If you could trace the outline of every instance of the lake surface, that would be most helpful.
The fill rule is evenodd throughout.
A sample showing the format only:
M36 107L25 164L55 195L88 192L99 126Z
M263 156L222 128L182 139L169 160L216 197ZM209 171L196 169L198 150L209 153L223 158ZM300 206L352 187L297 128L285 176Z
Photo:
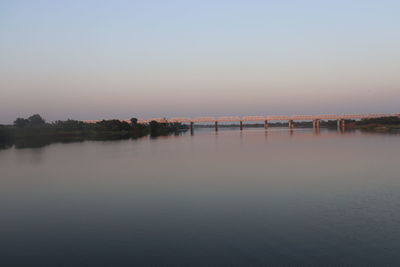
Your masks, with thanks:
M199 129L192 136L188 133L178 136L103 142L89 141L80 143L54 144L41 148L0 150L0 266L336 266L400 266L400 135L350 133L322 130L318 135L310 129L296 129L291 132L286 129L273 128L267 131L260 129L230 130L221 128L217 135L213 130Z

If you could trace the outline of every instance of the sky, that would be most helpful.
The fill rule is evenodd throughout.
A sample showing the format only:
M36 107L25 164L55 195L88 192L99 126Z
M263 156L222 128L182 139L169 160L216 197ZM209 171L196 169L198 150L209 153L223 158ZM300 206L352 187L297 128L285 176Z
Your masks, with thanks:
M97 0L41 1L0 0L0 123L11 123L17 118L39 113L48 121L70 119L126 119L130 118L269 115L372 113L400 113L400 1L342 0L329 1L295 0L265 1L247 0L178 0L106 1Z

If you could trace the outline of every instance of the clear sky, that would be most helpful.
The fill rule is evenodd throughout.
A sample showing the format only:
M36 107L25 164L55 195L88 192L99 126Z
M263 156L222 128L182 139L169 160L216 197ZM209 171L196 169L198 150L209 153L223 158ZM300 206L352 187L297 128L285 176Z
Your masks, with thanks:
M133 116L144 118L152 117L297 114L395 112L400 112L400 1L376 0L293 1L218 0L102 1L98 0L38 1L0 0L0 123L10 123L17 117L39 113L48 120L72 118L76 119L129 118Z

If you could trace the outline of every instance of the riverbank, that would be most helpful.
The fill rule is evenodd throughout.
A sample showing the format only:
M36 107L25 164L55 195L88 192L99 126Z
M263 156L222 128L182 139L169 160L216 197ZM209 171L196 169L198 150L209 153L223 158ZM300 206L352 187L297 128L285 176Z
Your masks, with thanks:
M400 125L393 125L375 124L370 124L368 125L356 126L353 128L358 129L359 129L363 131L380 132L400 132Z
M147 124L138 124L136 118L132 118L130 123L124 121L114 120L104 120L94 123L89 123L75 120L57 121L50 123L46 123L44 119L39 115L33 115L27 119L19 118L15 121L13 125L0 125L0 148L6 148L14 146L18 148L39 147L58 142L78 142L88 140L99 140L103 141L110 140L117 140L133 138L139 138L145 136L155 137L164 135L177 134L188 130L188 127L179 123L160 123L153 121Z
M358 129L363 131L376 132L384 132L388 133L393 132L399 132L400 130L400 118L398 117L386 117L384 118L365 119L355 122L353 126L354 129Z

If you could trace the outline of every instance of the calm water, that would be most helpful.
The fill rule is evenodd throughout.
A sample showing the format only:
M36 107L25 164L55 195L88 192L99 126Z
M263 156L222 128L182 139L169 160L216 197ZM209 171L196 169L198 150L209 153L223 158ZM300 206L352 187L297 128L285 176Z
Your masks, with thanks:
M272 129L267 132L261 129L222 130L216 135L212 130L196 130L194 136L189 135L121 141L56 144L37 149L16 149L0 150L0 266L238 266L400 266L400 135L324 132L317 135L310 130L295 129L292 134L286 129Z

